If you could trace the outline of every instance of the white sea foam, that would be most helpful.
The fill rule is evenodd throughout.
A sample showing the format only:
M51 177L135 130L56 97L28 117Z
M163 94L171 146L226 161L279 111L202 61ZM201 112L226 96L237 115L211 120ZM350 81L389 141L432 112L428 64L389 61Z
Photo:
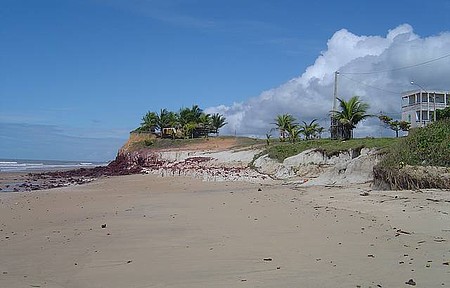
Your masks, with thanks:
M0 172L28 172L32 171L34 172L54 170L62 170L82 168L88 168L107 165L107 163L101 162L92 162L70 161L65 161L43 160L26 160L4 159L0 159Z

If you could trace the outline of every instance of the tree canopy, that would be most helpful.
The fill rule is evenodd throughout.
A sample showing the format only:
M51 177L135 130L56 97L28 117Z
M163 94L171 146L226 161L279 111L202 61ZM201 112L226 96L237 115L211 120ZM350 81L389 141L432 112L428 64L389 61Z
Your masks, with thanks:
M287 114L280 114L276 116L274 125L275 124L280 133L280 141L284 142L288 135L288 130L292 130L293 127L296 127L296 120L291 114L285 113Z
M226 119L223 115L217 113L212 115L203 112L203 111L198 105L194 105L190 108L186 107L181 108L178 112L173 112L166 109L161 109L159 113L151 111L148 111L142 118L141 126L134 131L139 132L149 132L161 135L161 137L167 136L165 131L169 128L170 132L168 135L172 137L179 137L192 138L206 136L211 133L219 134L219 129L227 124Z
M309 123L302 121L304 123L301 125L296 122L296 118L290 114L286 113L277 115L273 124L275 124L280 133L280 141L283 142L287 139L293 143L297 141L300 137L300 135L304 134L306 141L314 138L319 138L321 133L325 130L317 123L317 119L314 119ZM271 136L266 135L269 140Z
M448 107L444 109L440 109L436 110L436 116L437 120L441 120L443 119L450 118L450 107Z
M331 112L332 116L338 123L342 128L342 133L341 138L345 139L349 139L353 138L353 129L363 120L373 115L366 114L369 108L369 104L365 103L360 100L358 96L352 96L348 101L338 98L339 104L339 110L332 110Z
M394 119L390 117L385 115L380 115L378 118L389 128L394 131L395 131L397 138L399 135L399 131L408 131L410 127L410 123L406 121L396 120L392 120Z

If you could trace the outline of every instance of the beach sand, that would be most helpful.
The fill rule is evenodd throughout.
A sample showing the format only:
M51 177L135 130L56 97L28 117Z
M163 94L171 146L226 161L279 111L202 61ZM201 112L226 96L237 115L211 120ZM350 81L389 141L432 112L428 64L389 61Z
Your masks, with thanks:
M152 175L131 175L103 178L85 185L29 192L0 193L0 287L245 287L412 287L450 287L450 192L438 190L410 191L371 191L369 185L346 187L300 187L278 184L265 185L243 182L204 182L194 179L179 177L160 177Z

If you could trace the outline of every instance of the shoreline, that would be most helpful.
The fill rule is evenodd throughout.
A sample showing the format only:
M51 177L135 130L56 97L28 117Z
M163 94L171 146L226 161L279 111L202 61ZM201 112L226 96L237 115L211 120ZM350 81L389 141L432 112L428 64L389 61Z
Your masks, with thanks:
M27 177L28 172L1 172L0 175L0 193L17 192L21 191L25 191L25 189L19 189L21 185L22 185L27 181L28 175Z
M170 176L175 177L190 177L207 181L243 181L257 183L270 183L273 179L268 175L260 173L253 169L247 167L249 160L242 162L240 161L227 164L223 159L217 163L215 158L202 156L196 156L188 157L181 161L153 158L154 153L150 153L151 157L148 159L141 159L139 155L137 159L129 160L130 156L118 155L116 159L105 166L100 166L85 168L51 169L22 172L0 172L0 192L20 192L50 189L85 184L105 177L138 174L149 174L158 175L162 177ZM182 152L188 155L192 152L186 151Z
M0 172L0 193L21 192L27 192L41 190L51 189L75 185L80 185L88 183L97 179L98 178L92 178L86 177L91 173L84 173L87 175L81 175L77 169L61 169L57 170L53 170L34 172ZM81 169L87 169L86 167Z
M42 190L85 184L104 177L137 174L142 173L142 168L132 168L127 166L127 164L117 160L114 160L107 165L103 166L75 168L54 168L25 172L0 172L0 192L20 192Z
M243 182L207 182L187 177L162 177L155 175L134 175L103 178L86 184L33 192L0 193L0 286L9 287L201 287L359 287L411 287L407 282L412 279L420 287L446 287L450 273L449 228L450 198L449 192L437 190L409 191L372 191L367 184L344 187L296 187L292 185L262 184Z

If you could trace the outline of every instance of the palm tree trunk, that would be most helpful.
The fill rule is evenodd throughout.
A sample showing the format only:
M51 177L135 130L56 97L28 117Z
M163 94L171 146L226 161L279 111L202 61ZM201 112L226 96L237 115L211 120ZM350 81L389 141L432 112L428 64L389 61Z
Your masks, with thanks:
M343 132L342 136L343 140L348 140L352 138L352 133L353 135L352 131L353 133L352 129L345 127L344 126L342 132Z

